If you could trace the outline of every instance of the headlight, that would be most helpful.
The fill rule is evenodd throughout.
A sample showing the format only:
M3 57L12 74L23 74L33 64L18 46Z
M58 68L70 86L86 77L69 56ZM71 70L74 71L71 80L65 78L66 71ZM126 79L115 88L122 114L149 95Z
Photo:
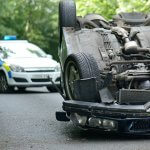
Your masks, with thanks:
M56 73L57 72L60 72L61 71L60 66L61 65L57 65L55 68Z
M9 66L12 71L17 72L24 72L24 68L17 65L11 65Z

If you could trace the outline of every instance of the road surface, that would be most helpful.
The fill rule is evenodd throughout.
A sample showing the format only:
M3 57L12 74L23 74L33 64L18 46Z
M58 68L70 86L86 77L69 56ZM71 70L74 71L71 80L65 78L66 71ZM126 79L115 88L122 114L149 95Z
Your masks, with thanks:
M79 149L84 150L150 150L150 136L132 136L113 134L107 133L103 133L96 131L82 131L73 126L72 123L57 122L55 118L55 111L61 109L61 104L63 100L58 93L51 93L47 92L46 88L31 88L33 89L28 89L23 93L16 92L12 94L1 94L0 97L0 150L75 150Z

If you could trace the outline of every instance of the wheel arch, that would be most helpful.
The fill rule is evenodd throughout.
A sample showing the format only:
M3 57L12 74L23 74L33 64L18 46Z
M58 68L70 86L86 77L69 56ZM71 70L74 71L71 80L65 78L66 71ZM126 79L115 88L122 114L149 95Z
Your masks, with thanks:
M66 73L68 72L66 72L69 65L67 64L70 62L74 62L74 63L78 69L80 77L80 79L85 79L96 78L96 82L97 92L96 94L97 96L96 100L100 100L98 92L98 90L102 88L102 82L100 74L100 70L99 69L96 61L94 57L90 54L88 53L79 52L71 54L67 57L67 58L64 65L63 80L63 84L66 97L67 99L71 96L68 95L67 88L69 88L68 84L65 82L67 81L66 78Z
M9 78L8 75L8 73L5 69L1 68L0 69L0 73L3 73L6 77L8 83Z

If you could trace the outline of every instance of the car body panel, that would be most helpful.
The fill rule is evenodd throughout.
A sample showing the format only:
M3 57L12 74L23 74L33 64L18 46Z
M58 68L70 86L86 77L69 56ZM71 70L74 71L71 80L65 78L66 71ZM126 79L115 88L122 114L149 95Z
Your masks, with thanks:
M104 30L108 34L111 45L111 47L115 49L119 52L120 48L120 44L119 44L117 39L116 38L111 32L110 30L106 30L101 28L89 29L82 29L78 31L76 31L72 28L68 27L64 27L63 30L63 37L61 45L58 52L61 64L62 70L63 70L65 62L65 61L70 54L81 52L92 55L96 60L98 64L100 70L102 70L106 68L107 67L103 61L108 62L108 57L106 54L105 46L103 42L99 42L104 40L103 34Z
M63 103L63 107L64 111L68 112L72 114L77 113L78 115L85 116L87 117L87 121L90 118L95 118L105 120L103 119L114 121L117 123L117 127L115 130L107 129L103 127L91 127L88 123L88 122L83 126L79 124L76 124L76 126L78 126L82 128L91 129L97 129L105 131L109 131L132 134L149 134L150 132L150 116L149 107L142 105L128 105L108 104L104 104L88 102L82 101L71 100L67 101L64 101Z

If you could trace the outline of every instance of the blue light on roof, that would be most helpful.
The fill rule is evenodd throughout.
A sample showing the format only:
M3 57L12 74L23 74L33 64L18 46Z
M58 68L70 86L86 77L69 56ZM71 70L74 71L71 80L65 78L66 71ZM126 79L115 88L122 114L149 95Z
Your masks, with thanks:
M4 40L17 40L17 37L13 35L6 35L5 37L4 35Z

